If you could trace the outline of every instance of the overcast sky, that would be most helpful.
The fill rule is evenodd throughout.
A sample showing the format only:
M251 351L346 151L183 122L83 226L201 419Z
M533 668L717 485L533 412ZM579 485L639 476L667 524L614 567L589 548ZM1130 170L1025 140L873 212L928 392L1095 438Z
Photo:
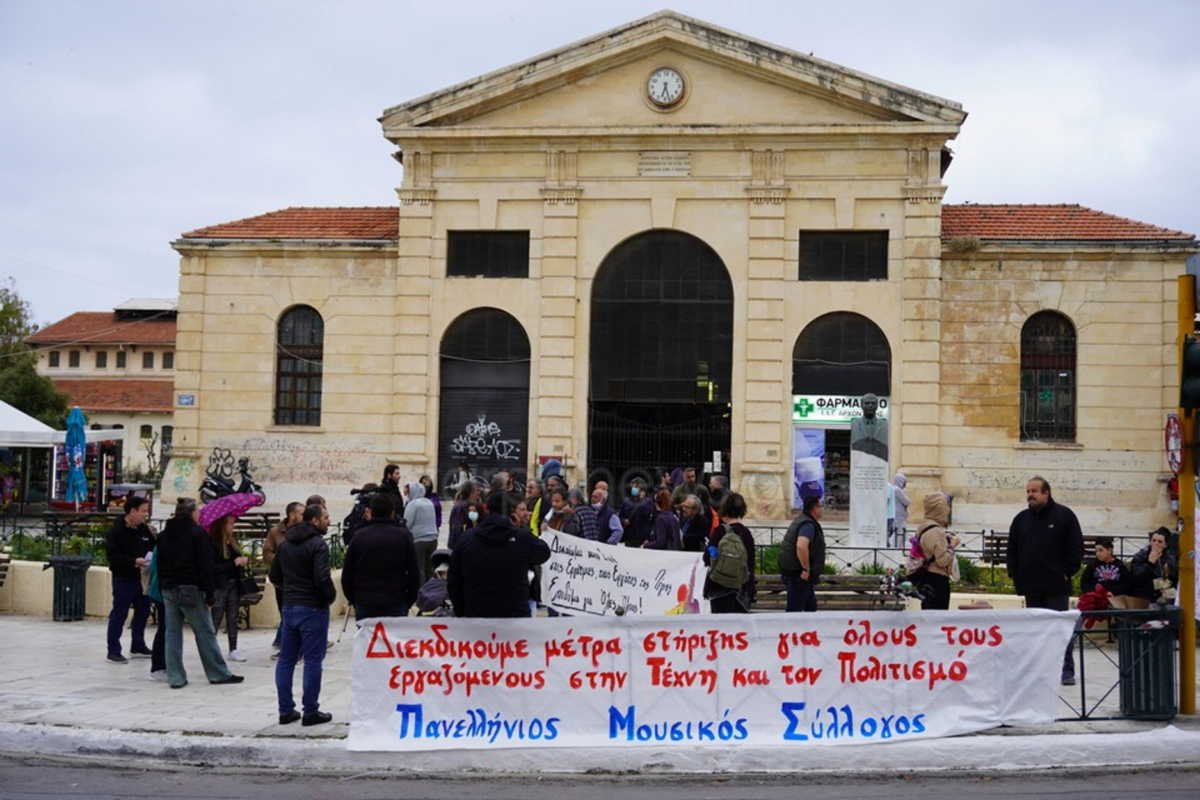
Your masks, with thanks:
M168 243L185 230L295 205L393 205L400 172L376 120L384 108L652 13L662 4L614 0L587 6L571 2L263 2L140 2L0 0L0 230L7 262L0 275L12 275L42 324L79 310L104 310L131 296L176 296L178 258ZM679 2L676 11L961 103L970 114L954 147L947 202L1073 203L1200 234L1200 2L894 2Z

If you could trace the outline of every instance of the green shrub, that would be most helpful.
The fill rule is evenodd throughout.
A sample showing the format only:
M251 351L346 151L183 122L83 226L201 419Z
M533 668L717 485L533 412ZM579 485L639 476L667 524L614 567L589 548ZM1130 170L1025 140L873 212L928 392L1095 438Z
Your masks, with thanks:
M779 574L779 558L780 546L774 544L758 548L756 563L756 567L759 574Z
M968 585L980 585L983 569L970 559L964 556L956 556L958 564L960 576L960 583Z
M873 562L869 564L864 563L856 566L855 573L861 575L882 575L886 574L887 568L877 562Z
M11 542L12 550L12 556L13 560L45 561L49 558L52 549L50 540L43 536L33 536L19 533L14 535Z

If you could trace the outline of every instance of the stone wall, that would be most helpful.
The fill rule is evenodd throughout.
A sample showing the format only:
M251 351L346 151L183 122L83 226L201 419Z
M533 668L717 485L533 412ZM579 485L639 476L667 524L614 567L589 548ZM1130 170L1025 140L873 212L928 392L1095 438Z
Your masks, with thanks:
M1168 478L1163 441L1164 418L1178 403L1176 336L1176 276L1184 270L1183 255L1123 247L1002 247L991 245L964 255L948 254L943 258L942 377L940 417L944 487L956 495L955 518L977 526L1006 528L1013 514L1024 506L1024 482L1037 473L1049 479L1056 499L1073 507L1089 532L1133 533L1173 524L1164 481ZM1022 442L1019 427L1020 338L1024 321L1040 310L1058 310L1073 322L1077 333L1077 434L1075 443Z

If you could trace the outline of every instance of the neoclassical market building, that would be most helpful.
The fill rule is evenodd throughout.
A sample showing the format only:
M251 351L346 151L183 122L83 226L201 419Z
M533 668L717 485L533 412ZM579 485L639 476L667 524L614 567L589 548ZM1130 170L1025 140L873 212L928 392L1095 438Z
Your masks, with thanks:
M386 461L439 481L465 459L480 474L506 466L527 475L548 458L561 461L573 482L610 474L615 481L688 463L729 473L759 519L788 517L800 466L823 484L835 517L847 499L848 424L862 392L885 398L893 469L907 473L914 495L938 486L954 494L957 526L1004 526L1023 502L1024 479L1040 472L1092 531L1138 532L1171 522L1162 430L1176 400L1175 283L1198 248L1194 236L1076 206L943 205L953 141L968 116L961 105L671 12L663 12L384 110L380 122L402 166L381 164L380 180L400 181L397 207L291 208L193 230L172 243L181 257L172 462L163 488L169 496L195 492L213 447L250 457L273 505L318 491L345 509L351 486L377 479Z

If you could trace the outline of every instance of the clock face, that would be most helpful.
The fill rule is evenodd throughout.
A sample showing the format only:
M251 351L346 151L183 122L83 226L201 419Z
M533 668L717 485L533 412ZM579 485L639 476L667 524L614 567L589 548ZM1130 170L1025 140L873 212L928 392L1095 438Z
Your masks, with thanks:
M665 107L675 104L682 98L684 89L684 82L680 73L673 69L664 67L654 71L647 82L647 91L649 99L658 106Z

